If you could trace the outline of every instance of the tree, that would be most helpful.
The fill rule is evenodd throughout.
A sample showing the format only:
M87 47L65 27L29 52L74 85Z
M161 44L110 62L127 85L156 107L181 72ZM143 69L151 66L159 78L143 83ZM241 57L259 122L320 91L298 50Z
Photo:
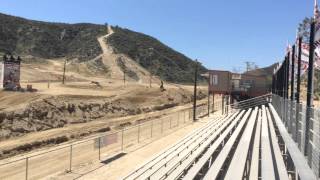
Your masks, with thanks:
M300 36L301 34L303 41L303 42L308 43L309 43L310 31L310 27L312 20L312 18L307 17L299 24L298 28L298 32Z
M245 63L246 65L246 72L258 69L259 68L258 65L257 66L255 62L246 61Z

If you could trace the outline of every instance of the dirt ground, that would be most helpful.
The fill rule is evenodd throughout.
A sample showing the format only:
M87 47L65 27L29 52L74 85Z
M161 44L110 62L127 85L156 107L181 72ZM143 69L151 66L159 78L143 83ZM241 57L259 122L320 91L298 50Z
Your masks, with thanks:
M131 151L126 151L126 154L122 157L111 162L107 164L97 162L93 164L76 169L74 173L59 173L55 175L49 176L45 179L77 179L88 180L86 179L95 180L104 180L106 179L111 180L115 180L124 177L129 173L137 168L137 167L172 145L178 142L182 139L188 134L203 126L215 116L211 116L210 118L205 118L197 122L178 130L175 132L157 140L150 143L137 150Z
M125 124L130 126L136 124L138 121L152 119L177 111L182 108L190 107L193 94L193 85L179 85L164 82L165 91L161 91L157 78L152 79L151 88L149 82L138 81L128 78L124 85L123 79L117 79L110 77L106 77L98 72L96 74L92 73L88 67L80 67L78 72L75 67L68 69L71 64L67 64L66 80L65 84L61 84L63 66L64 60L62 59L51 60L33 61L23 63L22 67L21 84L24 89L28 84L38 91L33 93L27 92L10 92L0 91L0 158L4 158L19 154L45 146L59 144L66 141L81 139L98 133L116 130L121 125ZM199 85L197 98L200 99L204 98L202 102L206 102L207 87ZM91 82L93 81L98 82L99 86ZM220 97L216 97L216 102Z

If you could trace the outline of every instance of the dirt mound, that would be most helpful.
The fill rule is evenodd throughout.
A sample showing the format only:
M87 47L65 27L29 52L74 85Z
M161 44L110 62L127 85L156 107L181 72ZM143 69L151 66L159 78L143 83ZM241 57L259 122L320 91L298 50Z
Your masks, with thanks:
M191 94L185 94L174 89L170 89L166 92L162 92L158 89L153 89L146 88L137 90L129 94L121 96L102 97L96 96L78 96L74 95L44 96L40 98L35 94L29 94L30 96L26 103L16 104L15 109L9 108L0 112L0 140L2 140L26 134L32 132L37 132L62 127L69 125L89 122L98 119L106 119L131 115L135 115L145 113L171 108L180 104L191 102ZM204 98L205 94L200 90L198 98ZM15 95L23 96L28 94L21 94L15 93Z

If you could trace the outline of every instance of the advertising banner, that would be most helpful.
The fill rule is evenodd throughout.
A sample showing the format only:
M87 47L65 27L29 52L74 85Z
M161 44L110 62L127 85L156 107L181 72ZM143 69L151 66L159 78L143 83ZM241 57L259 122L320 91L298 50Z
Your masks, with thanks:
M107 135L103 137L97 138L95 140L94 147L95 149L99 148L99 139L100 141L100 146L101 148L107 146L111 144L113 144L118 142L118 134L116 133L108 135Z
M5 88L7 88L11 89L16 87L20 85L20 63L14 62L10 62L6 61L8 62L4 62L4 73L3 83Z

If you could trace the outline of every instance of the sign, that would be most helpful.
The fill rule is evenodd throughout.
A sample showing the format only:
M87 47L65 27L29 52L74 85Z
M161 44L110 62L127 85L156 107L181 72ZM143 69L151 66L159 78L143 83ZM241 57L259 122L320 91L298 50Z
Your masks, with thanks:
M98 138L96 138L94 144L94 148L96 149L107 146L108 145L112 144L117 143L118 135L119 134L115 133L113 134L108 135ZM99 145L99 139L100 141L100 146Z
M3 80L3 85L4 87L12 89L18 86L20 86L20 64L21 63L17 62L6 61L5 63L4 61Z

